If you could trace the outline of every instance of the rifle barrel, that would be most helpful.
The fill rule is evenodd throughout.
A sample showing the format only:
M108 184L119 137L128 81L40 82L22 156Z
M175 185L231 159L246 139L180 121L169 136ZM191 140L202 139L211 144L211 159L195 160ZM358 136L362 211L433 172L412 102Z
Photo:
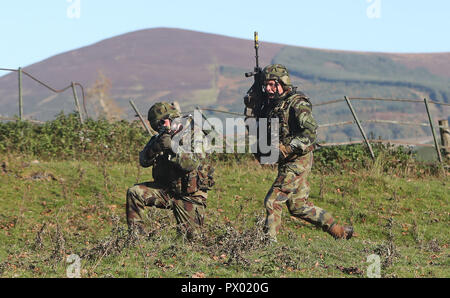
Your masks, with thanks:
M255 55L256 61L256 69L259 69L259 58L258 51L259 45L258 36L258 32L255 31L254 34L254 40L256 56Z

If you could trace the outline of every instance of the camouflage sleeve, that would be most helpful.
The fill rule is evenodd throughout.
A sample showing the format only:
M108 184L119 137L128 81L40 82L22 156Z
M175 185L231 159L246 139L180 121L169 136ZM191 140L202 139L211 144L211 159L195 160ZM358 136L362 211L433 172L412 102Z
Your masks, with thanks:
M139 154L139 161L141 166L145 168L146 168L152 165L156 156L158 152L154 152L152 149L152 145L155 143L157 136L153 136L143 149Z
M189 172L197 169L200 164L202 163L206 156L203 144L204 139L202 130L195 128L192 132L190 126L179 133L179 136L176 135L177 138L173 138L177 141L181 139L183 145L180 145L175 148L173 146L172 148L175 154L171 159L179 168L185 172Z
M294 120L294 128L292 133L293 137L290 141L289 145L290 145L294 153L301 155L303 155L313 150L317 135L317 130L318 126L312 114L312 106L310 102L304 99L300 98L294 102L291 106L291 111L292 113L290 118Z

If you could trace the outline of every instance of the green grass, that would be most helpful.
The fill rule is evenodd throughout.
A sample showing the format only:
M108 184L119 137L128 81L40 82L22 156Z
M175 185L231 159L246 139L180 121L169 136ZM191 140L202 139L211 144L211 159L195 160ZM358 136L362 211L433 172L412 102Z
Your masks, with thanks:
M217 184L209 195L204 237L197 242L188 243L176 238L174 219L170 211L149 208L147 226L152 233L152 237L132 239L127 236L125 218L125 196L127 188L138 182L151 180L151 170L139 168L136 162L113 162L100 158L94 161L60 160L32 162L36 157L0 154L0 163L6 162L0 169L0 277L65 277L68 264L65 259L72 253L81 256L81 277L190 277L194 275L209 277L365 277L369 264L366 257L374 253L381 255L382 277L450 277L449 250L449 186L448 177L387 174L378 162L356 170L349 169L339 173L321 174L317 167L310 178L312 202L333 213L340 222L353 224L358 236L348 241L335 240L325 233L304 221L290 217L286 207L283 212L283 224L278 243L269 245L260 240L262 236L261 228L264 215L263 200L276 175L274 167L261 167L252 160L216 164Z

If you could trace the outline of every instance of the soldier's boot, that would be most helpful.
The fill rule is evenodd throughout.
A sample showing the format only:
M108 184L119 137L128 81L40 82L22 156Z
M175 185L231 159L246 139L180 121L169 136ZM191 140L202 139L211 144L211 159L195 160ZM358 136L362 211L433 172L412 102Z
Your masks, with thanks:
M344 226L337 224L333 224L327 231L328 233L336 239L350 239L353 235L353 227L351 226Z

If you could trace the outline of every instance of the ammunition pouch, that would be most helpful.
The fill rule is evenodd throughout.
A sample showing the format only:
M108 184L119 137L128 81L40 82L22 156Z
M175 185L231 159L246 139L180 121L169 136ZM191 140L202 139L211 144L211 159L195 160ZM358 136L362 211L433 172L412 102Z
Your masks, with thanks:
M213 177L214 173L214 169L212 166L208 165L201 165L197 171L198 177L197 181L198 187L199 189L203 191L207 191L211 189L215 184L214 178Z
M176 194L184 196L188 196L193 194L200 190L206 192L212 188L215 183L213 178L214 168L208 165L201 165L195 170L188 173L182 177L177 179L173 182L172 189Z
M282 164L295 161L295 160L301 156L302 155L300 155L296 153L291 153L285 157L280 154L279 163Z

